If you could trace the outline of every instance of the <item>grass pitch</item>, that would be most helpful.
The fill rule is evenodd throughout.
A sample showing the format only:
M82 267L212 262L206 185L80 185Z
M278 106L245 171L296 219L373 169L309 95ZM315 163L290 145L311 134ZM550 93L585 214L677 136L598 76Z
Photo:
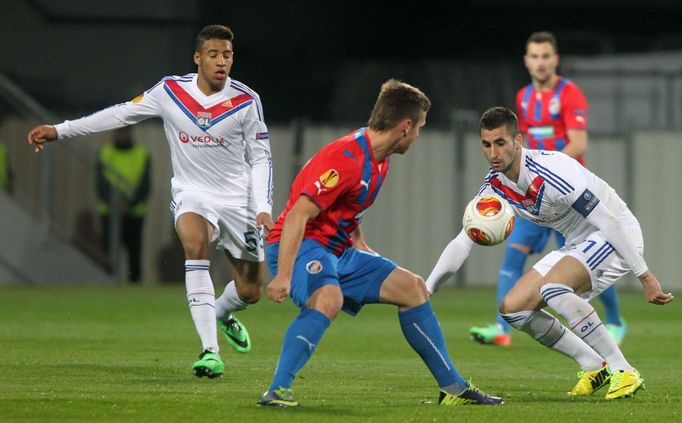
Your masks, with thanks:
M434 297L434 307L443 328L453 360L462 374L488 393L504 396L506 404L496 407L437 407L437 388L428 370L402 337L394 306L369 305L355 319L343 314L330 326L314 356L294 383L295 393L303 408L287 410L256 407L257 400L269 384L279 352L282 335L298 310L289 302L281 306L265 300L239 315L250 331L254 349L247 355L236 354L220 339L227 374L222 379L198 379L191 374L191 365L201 349L185 301L184 287L79 287L0 287L0 422L29 421L126 421L199 422L222 421L370 422L479 421L523 422L534 421L570 422L585 421L682 421L682 342L680 298L663 308L647 304L640 292L620 292L621 307L631 328L622 349L631 363L639 369L648 387L633 399L606 403L603 390L589 398L571 399L564 394L574 384L576 367L571 360L538 345L522 332L514 333L512 348L481 346L469 340L466 332L471 325L491 322L495 292L489 289L445 288Z

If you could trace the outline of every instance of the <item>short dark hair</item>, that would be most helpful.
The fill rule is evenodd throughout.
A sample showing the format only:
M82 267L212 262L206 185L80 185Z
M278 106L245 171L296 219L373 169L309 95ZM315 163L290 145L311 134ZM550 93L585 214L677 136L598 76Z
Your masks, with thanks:
M395 79L391 79L382 84L380 93L371 113L368 124L370 129L378 131L382 131L390 129L396 126L402 120L406 118L412 119L416 123L419 119L419 113L428 111L431 105L429 98L420 90L413 86Z
M550 43L553 48L555 53L559 52L558 51L558 47L556 39L553 33L545 31L535 32L530 35L526 42L526 52L530 43Z
M506 107L496 106L485 111L482 115L480 121L479 130L493 130L505 126L510 134L515 137L520 133L518 119L515 113Z
M195 42L195 52L201 52L204 42L211 39L227 40L232 42L234 38L234 35L232 31L229 27L221 25L207 25L197 34Z

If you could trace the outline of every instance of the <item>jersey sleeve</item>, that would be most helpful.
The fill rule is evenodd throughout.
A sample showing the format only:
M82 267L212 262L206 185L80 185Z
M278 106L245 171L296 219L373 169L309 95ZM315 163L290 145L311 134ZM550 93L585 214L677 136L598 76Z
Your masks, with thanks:
M264 121L262 111L260 107L260 99L256 96L252 105L246 109L246 113L242 122L242 127L245 143L247 156L250 161L254 196L256 201L257 214L263 212L271 214L273 205L273 170L268 129Z
M522 105L523 97L523 93L524 89L522 89L517 92L516 97L516 112L519 125L519 130L520 128L521 133L526 134L528 130L527 122L523 118Z
M159 107L156 98L163 80L153 87L130 101L109 107L84 117L71 121L67 120L55 126L59 138L64 138L101 132L134 124L152 117L159 116Z
M354 160L344 155L329 161L327 153L325 155L313 157L306 167L310 167L305 171L308 176L302 187L300 194L308 196L322 210L328 209L338 198L351 189L358 186L361 178L360 170Z
M448 243L430 274L425 283L428 291L431 295L439 289L440 285L457 272L468 257L474 244L463 229L456 237Z
M562 118L566 130L587 130L588 107L588 103L586 98L578 86L574 84L570 83L566 87L562 96Z
M554 151L543 151L541 156L537 156L533 166L537 174L544 179L545 185L549 187L549 190L545 190L545 195L549 196L550 201L557 202L568 208L572 208L585 216L593 209L596 196L588 190L589 181L587 171L580 163L568 156L560 152Z

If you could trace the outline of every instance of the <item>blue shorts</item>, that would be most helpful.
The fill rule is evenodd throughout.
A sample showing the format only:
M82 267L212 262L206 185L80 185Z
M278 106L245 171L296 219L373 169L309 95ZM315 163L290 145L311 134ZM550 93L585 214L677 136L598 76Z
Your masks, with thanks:
M507 240L507 245L515 244L519 244L527 246L531 248L531 253L538 253L543 251L552 233L556 235L558 248L563 247L565 240L563 236L558 232L548 227L541 226L533 222L523 219L516 219L515 226L511 234Z
M306 309L309 296L318 289L325 285L335 285L340 286L344 300L342 310L352 315L356 315L366 303L379 303L379 294L382 283L397 266L389 259L353 248L349 248L343 252L341 256L336 256L320 243L310 239L304 239L298 253L294 266L290 295L295 304L302 309ZM272 274L277 274L277 260L279 243L268 244L266 255L266 260Z

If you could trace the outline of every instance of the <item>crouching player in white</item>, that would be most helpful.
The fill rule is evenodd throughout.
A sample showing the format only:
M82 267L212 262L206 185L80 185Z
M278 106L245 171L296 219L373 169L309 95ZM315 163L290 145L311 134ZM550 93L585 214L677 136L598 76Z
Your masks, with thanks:
M501 302L500 311L504 319L517 329L527 333L540 343L572 358L579 364L578 382L569 393L572 397L589 395L609 384L606 400L631 397L643 386L643 379L625 358L588 301L597 296L629 271L633 272L642 283L647 302L662 305L674 300L672 295L663 293L658 280L648 269L643 257L643 238L638 221L617 194L608 184L565 154L553 151L530 150L523 148L516 115L510 109L495 107L485 112L480 121L480 134L483 151L491 167L480 193L493 192L505 198L513 207L516 216L553 228L565 236L566 246L548 254L523 276ZM473 243L463 230L445 249L427 281L427 289L433 294L442 282L459 269L469 253ZM567 320L570 331L550 314L542 310L547 305Z
M52 126L40 125L29 132L28 141L40 153L48 141L99 132L134 124L152 117L162 118L171 154L173 171L171 208L174 214L175 226L185 253L185 280L190 311L204 350L192 368L196 376L218 377L224 373L224 365L219 354L217 327L221 329L230 345L238 352L246 353L251 349L247 330L231 313L259 300L264 270L264 255L261 230L272 228L272 166L268 135L258 95L243 84L228 77L233 61L232 31L225 26L208 25L196 37L194 59L198 73L177 77L165 77L153 87L132 101L107 108L86 117ZM226 252L234 280L228 283L223 294L216 300L209 270L209 245L214 242Z

